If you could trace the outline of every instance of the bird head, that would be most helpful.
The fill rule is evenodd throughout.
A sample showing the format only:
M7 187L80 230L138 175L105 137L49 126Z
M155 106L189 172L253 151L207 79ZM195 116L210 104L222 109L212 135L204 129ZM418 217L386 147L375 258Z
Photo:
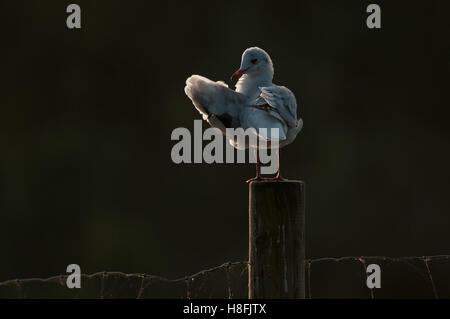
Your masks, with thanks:
M238 80L242 75L246 74L250 77L262 75L266 74L272 78L273 76L273 66L272 61L270 57L267 52L260 48L256 47L252 47L245 50L242 55L241 64L239 69L231 76L231 80Z

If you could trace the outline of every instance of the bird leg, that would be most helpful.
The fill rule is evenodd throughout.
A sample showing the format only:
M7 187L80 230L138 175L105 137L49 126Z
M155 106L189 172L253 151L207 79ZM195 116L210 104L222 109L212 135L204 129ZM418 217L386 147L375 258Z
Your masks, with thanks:
M246 181L246 183L249 183L255 181L260 181L265 179L261 177L260 172L259 161L258 150L259 149L255 148L256 166L256 176L253 178Z
M273 181L289 181L289 180L282 177L280 171L281 162L280 159L280 148L279 148L275 151L277 152L278 166L278 170L276 176L272 178L264 178L264 180Z

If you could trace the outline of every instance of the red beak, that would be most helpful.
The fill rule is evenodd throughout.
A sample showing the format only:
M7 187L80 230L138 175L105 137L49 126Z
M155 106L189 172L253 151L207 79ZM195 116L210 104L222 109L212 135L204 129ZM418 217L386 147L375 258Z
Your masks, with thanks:
M245 75L246 69L244 70L238 69L240 70L238 70L231 76L230 80L233 81L234 79L238 80L244 73Z

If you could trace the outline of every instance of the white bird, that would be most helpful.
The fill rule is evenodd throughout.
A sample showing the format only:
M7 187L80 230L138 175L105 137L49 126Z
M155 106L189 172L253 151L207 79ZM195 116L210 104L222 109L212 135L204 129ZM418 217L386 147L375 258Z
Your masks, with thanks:
M303 122L301 118L297 118L297 105L295 96L288 88L276 85L272 83L274 72L273 64L269 55L263 50L257 47L252 47L245 50L242 55L240 68L232 75L231 80L238 79L235 91L231 89L222 81L215 82L199 75L193 75L186 80L185 93L192 101L197 110L202 114L204 119L213 127L220 129L234 147L241 149L250 147L257 149L258 145L249 145L247 140L245 145L240 145L235 139L226 136L226 128L254 128L258 135L268 141L269 148L275 137L271 135L271 128L278 128L278 136L279 147L286 146L293 141L302 128ZM268 179L260 177L258 160L257 158L256 176L253 180ZM276 177L270 180L283 180L279 168ZM267 128L266 132L261 132L260 128Z

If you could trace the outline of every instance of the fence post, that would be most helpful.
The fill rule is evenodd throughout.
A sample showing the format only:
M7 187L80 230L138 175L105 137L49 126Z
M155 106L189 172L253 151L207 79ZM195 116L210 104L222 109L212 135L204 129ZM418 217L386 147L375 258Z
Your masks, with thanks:
M254 181L249 184L249 267L248 298L290 298L305 298L305 189L303 181Z

